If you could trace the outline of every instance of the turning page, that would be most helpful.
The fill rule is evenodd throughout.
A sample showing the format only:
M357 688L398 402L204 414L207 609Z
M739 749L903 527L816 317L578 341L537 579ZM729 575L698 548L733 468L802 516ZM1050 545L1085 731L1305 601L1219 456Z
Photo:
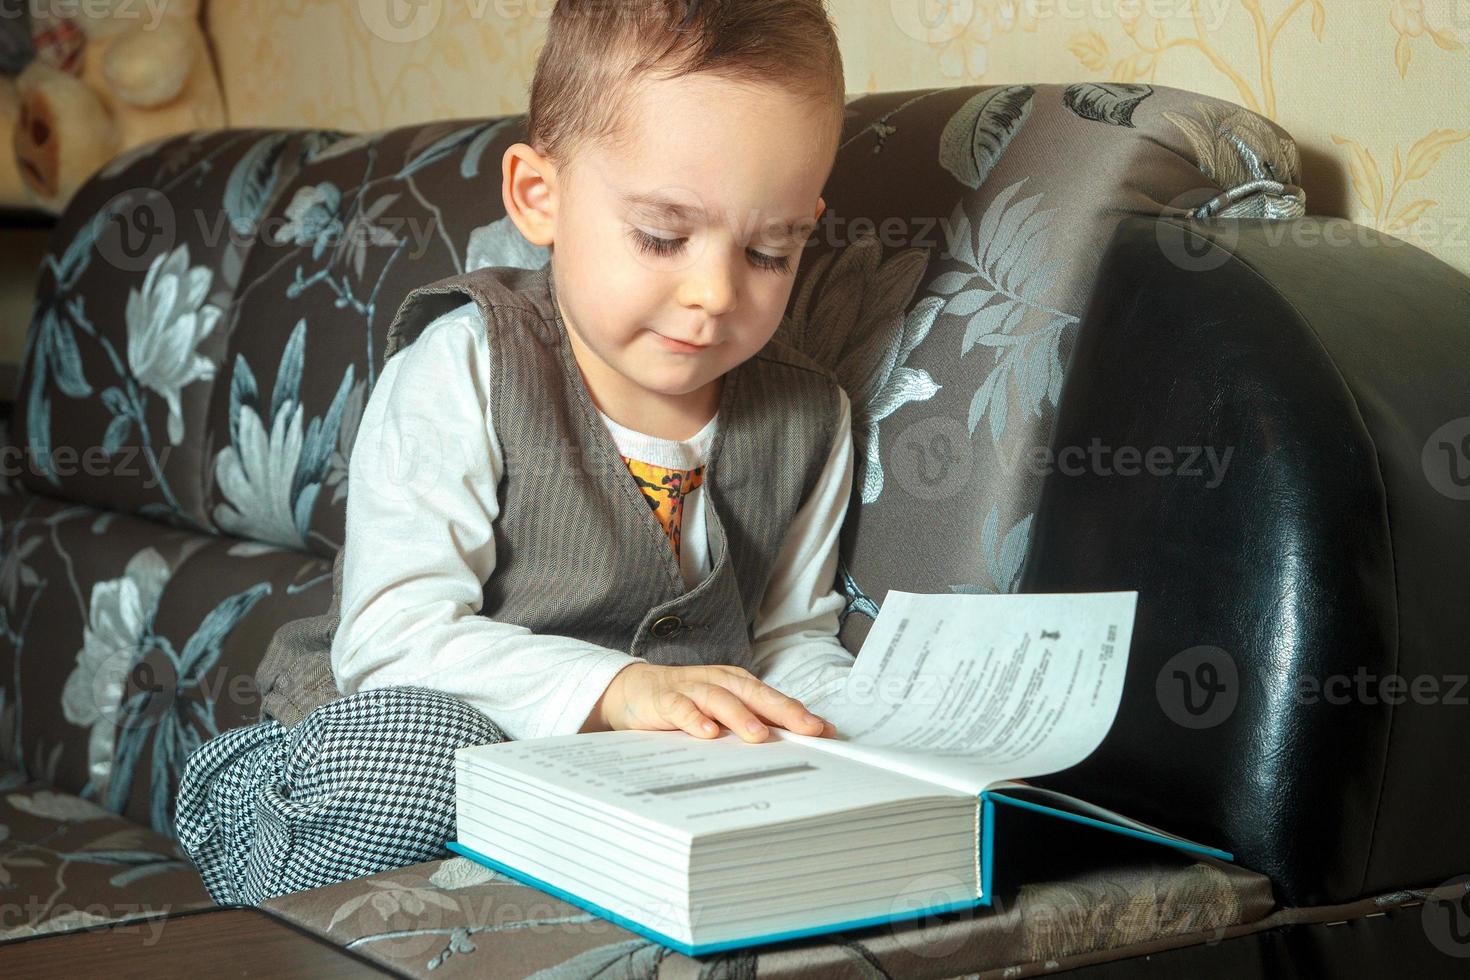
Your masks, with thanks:
M772 728L777 736L977 794L993 782L1049 774L1078 764L1098 746L1110 728L1120 702L1138 592L1031 594L919 594L890 590L861 649L842 692L822 704L822 712L838 729L835 738L812 737Z

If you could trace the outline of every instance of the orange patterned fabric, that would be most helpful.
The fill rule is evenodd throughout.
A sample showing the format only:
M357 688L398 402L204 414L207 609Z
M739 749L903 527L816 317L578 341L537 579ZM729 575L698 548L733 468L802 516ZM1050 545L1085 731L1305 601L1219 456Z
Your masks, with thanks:
M685 470L663 467L622 456L624 460L655 516L662 526L672 545L676 561L680 559L681 531L684 497L702 484L703 466Z

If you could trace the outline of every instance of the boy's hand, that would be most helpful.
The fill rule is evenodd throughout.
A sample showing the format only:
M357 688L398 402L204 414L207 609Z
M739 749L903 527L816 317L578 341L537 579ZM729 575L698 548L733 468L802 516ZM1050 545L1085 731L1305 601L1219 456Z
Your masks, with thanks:
M749 742L764 742L769 732L766 721L796 733L817 736L835 734L835 727L807 711L802 703L765 684L744 668L727 665L663 666L641 662L629 664L617 673L591 712L581 731L620 729L664 730L681 729L697 737L718 738L720 723Z

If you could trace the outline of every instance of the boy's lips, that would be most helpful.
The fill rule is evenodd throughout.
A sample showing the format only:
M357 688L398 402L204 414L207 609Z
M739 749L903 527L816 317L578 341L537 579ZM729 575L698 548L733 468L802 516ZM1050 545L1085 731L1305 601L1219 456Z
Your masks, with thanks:
M669 349L674 351L687 353L703 350L708 345L698 345L689 343L662 335L655 333L661 343Z

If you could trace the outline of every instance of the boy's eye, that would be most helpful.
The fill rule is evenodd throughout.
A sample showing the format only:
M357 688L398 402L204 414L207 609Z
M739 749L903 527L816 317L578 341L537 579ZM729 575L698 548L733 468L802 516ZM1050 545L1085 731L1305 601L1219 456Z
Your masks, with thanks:
M685 239L681 238L666 238L649 234L637 229L630 230L636 242L646 251L660 255L672 255L681 249Z
M648 253L663 256L673 255L681 250L687 238L667 238L651 235L636 228L631 228L630 234L638 246ZM790 259L786 256L774 256L752 249L746 249L753 265L772 272L785 273L790 269Z

